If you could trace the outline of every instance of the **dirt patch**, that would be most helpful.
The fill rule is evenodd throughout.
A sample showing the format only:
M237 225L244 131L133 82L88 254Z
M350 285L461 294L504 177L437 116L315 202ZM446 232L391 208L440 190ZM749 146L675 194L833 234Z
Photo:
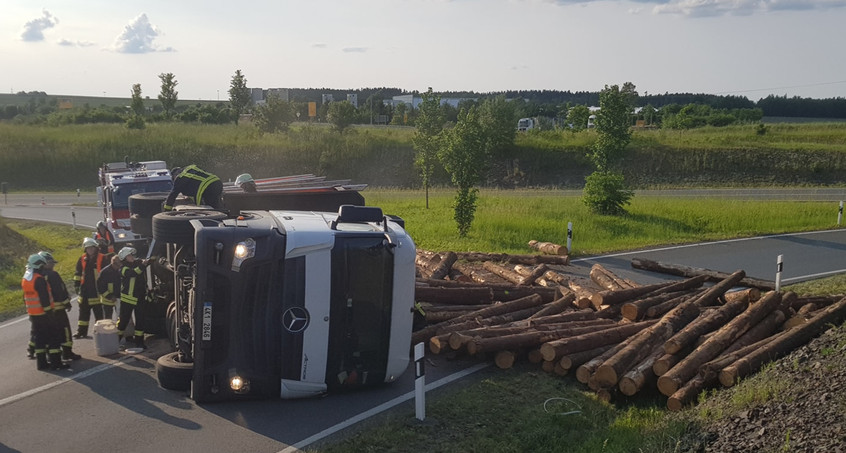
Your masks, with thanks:
M17 269L23 272L23 266L27 258L33 251L38 249L38 245L30 240L11 229L0 218L0 273Z

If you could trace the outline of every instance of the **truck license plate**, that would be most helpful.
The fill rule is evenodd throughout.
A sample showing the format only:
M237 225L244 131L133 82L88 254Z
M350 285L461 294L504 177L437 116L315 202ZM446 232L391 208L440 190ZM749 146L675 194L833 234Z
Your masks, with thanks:
M212 302L205 302L203 306L202 325L202 341L211 341L212 314Z

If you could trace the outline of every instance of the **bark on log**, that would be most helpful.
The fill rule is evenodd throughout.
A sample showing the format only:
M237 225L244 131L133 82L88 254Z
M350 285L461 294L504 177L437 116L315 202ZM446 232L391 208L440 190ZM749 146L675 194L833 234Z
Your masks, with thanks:
M607 290L598 292L591 296L591 301L594 307L598 309L600 306L605 305L619 304L650 293L656 292L660 293L664 289L673 284L673 282L661 283L612 291Z
M544 343L541 347L541 351L545 359L550 361L558 359L564 355L589 349L605 345L619 343L634 334L654 324L657 321L644 321L607 329L600 331L557 340Z
M459 271L463 274L467 276L475 282L482 284L503 284L503 279L488 271L483 269L473 267L461 262L457 262L453 264L453 268Z
M424 317L427 323L433 324L448 321L476 310L464 310L458 311L448 310L440 311L438 310L424 309L425 314Z
M653 348L652 352L621 377L618 385L621 392L627 396L633 396L645 386L649 382L655 379L655 375L653 371L653 365L663 354L663 350L659 345Z
M440 255L433 252L424 251L418 250L415 259L415 263L418 273L425 278L431 278L433 270L437 266L441 259Z
M560 367L567 369L576 368L599 356L615 346L612 345L599 346L600 347L587 350L562 356L559 361Z
M458 287L452 288L415 286L415 300L439 304L468 305L479 305L490 304L493 300L494 295L492 289L487 287Z
M570 278L560 273L553 270L549 270L544 274L544 278L555 282L563 286L567 286L568 282L569 282Z
M482 266L487 270L518 286L523 280L524 278L514 271L499 265L491 261L485 261Z
M755 304L751 305L742 313L715 332L710 338L688 355L678 364L658 379L658 387L662 394L670 396L697 373L700 366L716 357L727 348L744 333L774 310L781 303L781 294L776 292L767 292L762 299Z
M653 365L653 371L655 375L659 377L663 375L681 360L681 355L673 354L666 354L666 353L657 359Z
M530 319L530 324L532 325L549 324L570 321L574 321L593 320L598 319L595 311L588 309L540 317Z
M485 352L503 350L507 349L511 350L535 347L547 342L567 337L572 337L614 328L614 324L602 324L586 326L571 327L565 324L558 328L553 330L531 330L509 335L502 335L487 337L482 337L476 336L466 344L467 352L472 355Z
M600 385L604 387L609 387L617 384L622 375L650 354L656 347L660 346L677 331L697 317L700 308L693 303L689 302L675 308L650 327L631 337L626 343L625 347L598 367L595 374Z
M646 315L646 310L653 306L678 297L691 295L690 291L678 291L674 292L669 292L632 301L623 303L621 309L621 313L623 317L631 321L637 321L643 319Z
M533 349L528 352L527 357L529 362L533 364L538 364L542 362L543 360L542 354L541 354L539 349Z
M429 348L431 352L435 354L439 354L446 351L450 349L448 341L450 334L449 333L445 334L437 335L431 337L429 340Z
M575 299L575 294L571 291L567 290L567 294L560 298L554 301L544 305L542 309L530 317L530 319L562 313L564 311L573 307L573 302Z
M576 371L577 380L582 383L587 384L589 379L594 373L597 368L606 360L621 350L625 345L624 343L620 342L599 355L579 366Z
M728 277L728 273L706 269L675 264L671 264L640 258L631 259L632 267L651 271L686 277L693 277L701 275L707 276L708 280L717 282ZM757 288L764 291L770 291L774 289L774 282L751 278L744 278L737 283L742 286Z
M499 254L475 252L459 252L457 258L467 261L482 261L505 262L512 264L526 264L533 265L544 264L565 265L569 265L569 256L541 255L519 255Z
M680 330L665 342L663 346L664 352L668 354L674 354L691 344L704 334L715 330L724 325L731 319L745 310L748 306L748 298L738 298L738 299L699 317Z
M623 281L623 279L617 276L597 262L591 268L589 275L592 281L605 290L614 291L631 288L628 284Z
M528 286L534 284L535 280L541 277L550 268L545 264L540 264L532 269L530 273L522 278L518 284L518 286Z
M719 375L720 382L727 387L733 385L739 379L757 371L766 362L777 359L809 341L826 329L828 324L840 325L846 317L846 296L838 302L823 310L806 324L786 332L765 346L747 355L721 371Z
M698 375L691 379L682 387L668 398L667 406L670 411L677 412L681 410L686 405L696 400L698 396L705 388L714 384L716 380L712 378L708 378L702 375Z
M435 279L442 279L449 274L452 266L457 260L457 256L454 252L450 251L443 255L440 261L436 267L432 270L432 274L430 278Z
M577 295L573 304L579 308L587 308L592 307L592 303L591 299L594 294L599 291L599 288L595 286L591 280L580 278L572 278L568 283L568 287Z
M547 242L542 242L535 240L530 240L528 244L530 248L537 250L544 254L551 255L557 255L564 256L568 255L568 251L567 247L558 244Z
M727 292L724 295L724 299L726 303L728 303L738 299L746 299L750 304L760 299L761 295L759 288L748 288L743 290Z
M741 358L763 347L777 338L784 333L779 333L762 339L754 343L730 352L726 351L722 353L714 359L701 365L697 374L716 379L721 371L726 367L732 364Z
M818 308L821 308L829 306L837 302L845 296L841 294L842 295L822 296L800 296L792 303L791 308L797 311L803 306L810 303L816 304Z
M552 373L554 372L554 368L556 364L553 362L547 361L543 361L542 360L541 365L542 370L548 373Z
M647 318L657 318L665 314L681 304L694 299L697 298L700 293L693 293L680 296L654 305L646 309L645 316Z
M555 288L531 287L525 287L513 286L511 287L492 287L494 300L501 301L508 301L533 295L537 295L541 297L544 304L553 301L558 296L558 290Z

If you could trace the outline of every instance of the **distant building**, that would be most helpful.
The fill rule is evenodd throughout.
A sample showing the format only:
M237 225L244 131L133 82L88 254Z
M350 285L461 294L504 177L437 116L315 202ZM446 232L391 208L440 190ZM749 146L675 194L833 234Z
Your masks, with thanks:
M334 98L333 94L329 93L331 94L323 94L321 95L322 103L323 104L334 102Z
M347 94L347 101L351 104L356 108L358 108L358 99L357 94L353 93L351 94Z
M288 102L290 99L289 89L285 88L271 88L266 90L265 98L268 99L273 96L284 102Z
M260 104L264 103L265 99L264 94L264 90L261 88L247 88L250 92L251 99L252 103L256 104Z
M405 104L409 105L416 110L423 101L422 97L417 97L412 94L405 95L393 96L392 99L383 101L384 104L394 107L400 104ZM448 104L453 107L457 108L460 102L465 101L475 101L479 98L441 98L440 103L441 105Z

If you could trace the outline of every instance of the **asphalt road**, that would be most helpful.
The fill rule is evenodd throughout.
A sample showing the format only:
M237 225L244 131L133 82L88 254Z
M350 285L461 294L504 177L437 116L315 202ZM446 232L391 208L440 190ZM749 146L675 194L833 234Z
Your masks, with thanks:
M139 355L120 354L107 357L96 356L93 339L76 340L75 349L85 357L69 371L39 372L24 355L29 329L27 317L19 317L0 324L0 388L0 452L12 451L33 452L52 450L75 452L118 448L123 451L175 450L227 452L265 452L294 451L293 446L301 448L371 415L393 407L411 420L413 416L413 370L409 369L397 383L376 389L298 401L259 401L198 406L184 394L158 388L155 378L155 358L167 351L163 340L152 340L150 349ZM664 248L577 259L572 264L584 272L594 263L600 263L622 276L644 283L666 280L667 276L635 270L630 267L631 258L636 257L725 271L744 269L750 277L774 280L777 255L784 255L783 284L846 272L846 229L831 231L792 234ZM497 371L475 361L449 360L436 355L427 362L426 377L431 387L447 384L472 373L476 377ZM71 200L46 200L43 207L36 195L35 206L0 206L0 216L69 223ZM90 228L100 218L98 208L75 207L77 224ZM77 307L70 313L72 326L76 324Z

